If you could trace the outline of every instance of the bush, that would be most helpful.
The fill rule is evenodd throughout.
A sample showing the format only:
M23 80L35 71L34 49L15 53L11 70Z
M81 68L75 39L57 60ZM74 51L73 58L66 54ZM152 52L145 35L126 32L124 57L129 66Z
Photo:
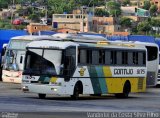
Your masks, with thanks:
M6 29L11 29L13 27L11 25L7 24L3 27Z
M26 28L25 27L24 25L19 25L18 29L22 30Z
M0 28L4 28L5 24L0 22Z

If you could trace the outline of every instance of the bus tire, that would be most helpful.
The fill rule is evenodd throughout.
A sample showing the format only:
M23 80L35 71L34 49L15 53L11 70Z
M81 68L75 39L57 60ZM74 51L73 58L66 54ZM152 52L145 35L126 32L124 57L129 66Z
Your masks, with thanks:
M114 95L118 98L128 98L129 94L131 90L131 85L129 81L126 81L123 88L123 93L118 93Z
M46 94L38 94L39 99L45 99L46 98Z
M82 94L83 92L83 86L81 81L78 81L75 86L74 89L73 95L71 95L71 98L75 100L78 100L79 98L79 94Z

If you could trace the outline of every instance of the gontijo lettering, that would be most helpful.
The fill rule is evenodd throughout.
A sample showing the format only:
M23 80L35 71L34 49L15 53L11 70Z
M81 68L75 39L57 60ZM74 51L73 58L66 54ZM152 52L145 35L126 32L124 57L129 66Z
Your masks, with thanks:
M117 75L132 75L133 73L133 69L114 69L114 74Z

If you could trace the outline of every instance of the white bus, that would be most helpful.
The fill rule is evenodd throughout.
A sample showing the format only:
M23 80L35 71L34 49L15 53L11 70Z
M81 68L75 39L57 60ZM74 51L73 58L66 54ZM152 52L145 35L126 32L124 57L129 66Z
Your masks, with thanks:
M11 38L11 40L10 40L6 50L5 55L3 59L3 65L2 63L3 68L2 73L2 81L5 82L21 83L22 79L22 71L24 67L24 59L26 47L27 44L34 40L39 39L48 39L53 37L49 36L37 36L27 35L25 36L19 36Z
M45 98L46 94L61 95L71 95L74 99L78 99L79 94L89 95L88 94L100 95L109 93L114 94L118 97L128 97L129 92L144 92L146 88L147 73L151 71L147 68L150 63L147 58L148 54L147 50L146 43L134 42L136 43L124 42L93 41L86 39L71 38L70 36L69 40L71 41L66 41L66 39L59 41L48 40L34 41L28 44L26 50L25 65L23 73L22 86L22 90L26 92L30 92L37 93L40 98ZM157 53L154 53L156 57L152 58L155 61L151 64L157 65L156 59L158 58ZM152 66L152 70L155 70L158 68ZM155 83L156 76L155 78L151 78ZM156 72L152 72L155 74Z
M157 82L157 86L160 86L160 58L159 59L159 64L158 75ZM160 52L159 51L159 56L160 56Z

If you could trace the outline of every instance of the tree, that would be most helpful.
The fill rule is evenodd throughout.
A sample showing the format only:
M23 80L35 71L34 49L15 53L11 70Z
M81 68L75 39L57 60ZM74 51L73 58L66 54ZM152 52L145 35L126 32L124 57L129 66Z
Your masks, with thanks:
M76 5L83 6L89 6L90 7L94 5L94 6L98 6L103 5L105 4L105 0L75 0L76 4Z
M151 5L150 10L149 8L151 16L155 16L157 12L158 9L156 5Z
M123 16L120 20L120 23L122 27L128 27L126 28L131 27L132 23L132 19L124 17Z
M31 14L31 16L30 14L28 18L36 22L39 22L40 18L39 20L39 14Z
M156 30L156 33L159 33L160 25L160 20L156 19L151 19L150 23L152 27L153 27L157 29L159 30Z
M110 15L115 16L115 17L120 15L121 13L120 4L116 2L112 1L111 1L107 3L107 10L108 10Z
M108 17L109 15L109 13L104 9L95 9L95 16L104 17L102 16Z
M151 4L149 0L145 1L144 0L144 4L143 9L149 10L151 6Z
M126 6L130 4L130 0L123 0L122 3L125 7Z
M74 7L75 8L76 7L75 0L68 0L70 1L64 0L48 0L48 6L50 6L50 7L54 12L55 13L65 13L63 12L71 13Z
M149 22L145 21L141 22L140 22L137 27L137 30L140 32L146 33L149 32L152 28Z
M0 0L0 8L7 8L10 3L11 5L11 0L7 1L9 0Z

